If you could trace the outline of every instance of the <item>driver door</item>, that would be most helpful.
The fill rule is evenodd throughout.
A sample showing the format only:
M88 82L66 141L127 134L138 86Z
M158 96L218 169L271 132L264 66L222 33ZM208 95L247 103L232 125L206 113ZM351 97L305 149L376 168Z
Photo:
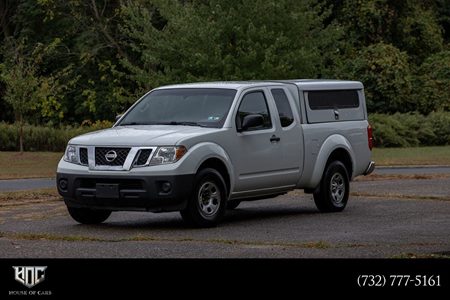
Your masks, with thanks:
M279 188L285 186L285 182L282 170L282 151L277 135L277 122L275 122L276 111L274 104L268 94L268 90L264 89L253 89L245 92L241 97L235 116L236 131L231 145L233 161L237 178L235 188L236 194L248 194L253 195L268 194L274 191L276 192ZM244 117L251 114L260 114L264 120L263 124L257 127L253 127L243 131L239 130Z

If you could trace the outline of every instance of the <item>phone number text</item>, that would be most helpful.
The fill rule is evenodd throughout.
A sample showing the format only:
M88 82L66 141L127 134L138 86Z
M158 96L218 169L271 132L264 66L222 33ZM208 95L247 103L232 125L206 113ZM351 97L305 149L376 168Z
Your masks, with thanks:
M440 275L399 275L365 274L357 276L357 283L359 287L419 287L441 287L441 279Z

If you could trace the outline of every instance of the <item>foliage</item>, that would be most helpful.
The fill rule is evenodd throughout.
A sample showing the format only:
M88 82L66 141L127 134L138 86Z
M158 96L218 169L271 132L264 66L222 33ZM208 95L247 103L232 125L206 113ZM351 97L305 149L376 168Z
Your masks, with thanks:
M112 120L146 91L162 84L197 81L309 78L335 78L361 80L366 88L369 113L393 114L417 111L425 115L435 112L439 119L449 111L450 17L450 0L371 0L257 0L253 1L231 0L19 0L0 0L0 119L12 123L22 115L30 124L79 124L84 120ZM374 117L386 118L385 131L393 133L382 136L387 144L421 144L425 142L403 135L403 130L410 131L411 127L402 125L409 120L393 120L388 116ZM394 136L400 133L403 140L395 141Z
M426 59L424 63L420 66L416 80L417 81L415 95L417 98L417 110L423 113L428 113L439 110L450 111L450 51L445 51L433 55Z
M25 40L20 40L17 45L14 40L8 40L6 46L4 63L0 65L0 78L5 85L5 93L4 98L6 102L10 104L20 125L19 141L21 153L23 150L23 126L24 120L28 118L30 112L38 110L41 116L46 117L58 116L61 120L63 116L60 101L64 89L68 88L68 84L61 84L60 79L70 71L70 66L66 67L56 74L45 77L38 73L39 64L42 62L45 55L49 55L57 44L58 39L46 46L39 44L29 53L25 52Z
M406 51L412 61L419 63L423 61L426 57L443 49L444 38L442 25L446 26L450 14L445 10L450 6L443 0L426 0L422 1L406 0L401 1L393 0L374 0L370 1L356 0L334 1L328 1L333 7L333 15L344 28L349 37L345 43L350 43L357 48L365 47L382 42L387 44L391 44L402 51Z
M318 3L310 0L248 1L233 1L212 0L208 1L196 1L181 3L177 1L153 1L153 6L138 2L130 2L123 7L124 16L122 32L130 38L128 45L132 51L134 59L125 59L124 63L134 80L143 91L163 84L190 81L227 80L279 79L305 77L318 77L323 72L324 60L330 55L324 50L331 48L340 36L340 31L334 26L324 26L322 21L326 14ZM169 21L164 27L151 26L158 17Z
M392 115L380 114L373 114L368 117L373 129L376 147L406 147L421 146L444 145L450 145L450 112L434 112L426 116L415 113L409 113L405 114L397 113Z
M365 85L367 93L369 112L389 113L415 111L427 114L432 111L441 109L448 111L445 86L446 77L439 75L434 69L429 76L427 72L433 64L443 73L446 67L445 54L440 54L449 42L449 2L440 0L412 1L379 0L369 1L356 0L336 1L327 1L332 8L332 20L337 20L343 27L347 37L340 45L342 55L341 61L333 71L332 76L340 78L349 78L362 81ZM440 59L444 60L442 66L437 66Z
M443 35L445 40L448 42L450 38L450 1L446 0L435 0L433 5L437 16L437 19L439 23L444 31Z
M85 133L111 127L112 123L108 121L98 121L96 122L85 122L84 126L66 126L62 127L46 126L37 126L26 124L24 127L24 151L64 151L68 141L75 136ZM18 138L19 124L7 124L1 121L0 126L0 151L17 151L17 142Z
M358 53L357 57L347 63L342 72L345 77L364 82L366 91L367 107L370 112L392 113L397 111L404 112L414 110L415 106L411 97L411 77L407 54L403 52L391 45L382 43L378 43L364 48Z
M27 59L28 55L22 53L23 49L23 42L18 45L11 45L9 54L6 58L4 63L0 65L0 77L6 86L4 98L5 101L10 104L18 119L22 119L23 116L33 109L35 105L35 101L38 97L40 93L39 89L40 85L39 79L37 75L37 67L35 61L31 59Z
M416 4L416 5L408 7L408 11L406 15L402 17L398 23L399 38L401 39L401 43L398 43L402 50L406 50L410 54L412 59L414 59L418 62L422 61L430 55L443 50L443 41L442 30L436 19L435 14L432 10Z
M361 1L363 0L347 0L340 3L334 3L336 11L336 17L350 35L351 37L351 41L362 43L365 45L369 45L373 43L388 42L392 42L392 37L395 30L396 22L400 13L399 4L393 1L385 0Z
M438 112L432 112L428 117L428 122L433 130L434 134L435 132L435 137L430 142L431 144L436 145L450 145L450 113Z

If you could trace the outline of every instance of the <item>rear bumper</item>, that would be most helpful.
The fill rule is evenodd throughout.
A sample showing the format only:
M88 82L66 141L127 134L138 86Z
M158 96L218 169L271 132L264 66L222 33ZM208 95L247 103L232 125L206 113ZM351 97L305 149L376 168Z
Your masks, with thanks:
M59 194L63 197L67 206L76 207L86 207L96 209L143 211L174 211L181 210L185 208L192 189L194 179L194 175L158 176L102 175L86 175L62 173L57 173L57 186ZM116 189L113 197L104 197L98 189L100 185L110 185ZM171 187L169 192L163 190L163 185L168 182Z
M363 174L364 175L368 175L372 173L375 169L375 165L376 166L374 161L371 161Z

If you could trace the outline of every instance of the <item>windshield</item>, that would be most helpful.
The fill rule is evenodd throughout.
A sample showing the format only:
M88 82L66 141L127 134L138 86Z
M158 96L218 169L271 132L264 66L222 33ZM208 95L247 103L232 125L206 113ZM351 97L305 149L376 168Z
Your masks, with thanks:
M237 91L230 89L178 88L180 89L166 89L153 91L147 95L127 113L117 126L136 125L183 125L209 127L219 128L223 126L227 115Z

